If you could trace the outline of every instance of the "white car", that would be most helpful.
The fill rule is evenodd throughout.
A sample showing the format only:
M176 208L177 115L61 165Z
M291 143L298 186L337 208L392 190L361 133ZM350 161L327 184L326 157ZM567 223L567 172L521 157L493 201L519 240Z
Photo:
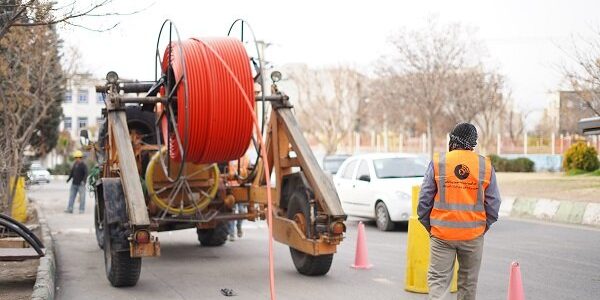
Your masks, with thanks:
M428 163L426 159L417 155L398 153L372 153L355 155L349 158L343 163L333 180L344 210L347 215L362 217L376 220L377 227L381 230L387 231L394 228L394 222L408 221L411 213L411 194L413 185L421 185Z
M29 171L28 170L27 175L31 183L39 183L41 182L50 183L50 172L45 168L40 165L36 165L32 164Z

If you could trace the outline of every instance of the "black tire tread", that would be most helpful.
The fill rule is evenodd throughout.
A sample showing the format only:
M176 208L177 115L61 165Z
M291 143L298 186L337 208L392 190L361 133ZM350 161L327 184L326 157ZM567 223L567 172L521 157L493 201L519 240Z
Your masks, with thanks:
M387 219L386 226L382 227L380 227L380 224L376 221L376 224L379 230L380 229L382 231L390 231L395 228L395 223L391 221L391 219L389 215L389 212L386 205L382 201L378 201L380 202L377 202L375 210L376 210L376 220L379 220L378 219L377 213L378 209L376 209L380 206L383 206L385 210Z
M127 287L136 285L139 279L141 271L141 258L134 258L130 257L129 248L129 242L127 239L129 235L129 228L124 226L121 222L112 224L108 224L108 219L106 215L107 211L105 209L103 222L104 224L104 243L105 269L107 278L113 287ZM106 191L113 193L121 197L120 201L125 201L123 192L120 184L109 184ZM110 265L106 257L110 255Z
M99 226L99 223L104 221L99 218L99 209L98 205L95 205L94 212L95 235L96 237L97 243L100 249L104 249L104 244L105 240L104 239L104 228L101 229Z
M123 251L119 252L113 251L112 260L113 264L111 273L106 275L110 276L108 278L112 285L116 287L122 287L135 286L139 279L141 271L141 258L130 258L129 252Z
M321 276L326 274L330 270L333 259L333 254L330 254L315 256L305 253L291 247L289 247L293 262L298 272L301 274L309 276ZM310 206L307 197L306 191L304 187L301 187L294 190L289 199L287 214L288 219L292 219L295 214L302 211L305 216L309 215ZM307 233L309 229L309 224L307 222L307 228L303 228Z
M152 135L155 133L155 116L154 112L146 111L141 110L141 107L135 106L127 106L125 110L129 129L136 128L140 130L146 134L151 134L151 135L144 138L144 142L151 144L156 144L156 137ZM107 134L108 130L108 123L106 119L105 119L100 129L99 135L99 139L100 147L103 148L105 143L105 138Z
M290 252L298 273L309 276L321 276L326 274L330 269L332 264L333 258L333 254L314 256L307 254L290 247ZM293 258L296 256L296 259Z
M197 229L198 240L202 246L209 247L216 247L224 245L226 243L228 236L228 230L226 222L219 222L215 228L209 229Z

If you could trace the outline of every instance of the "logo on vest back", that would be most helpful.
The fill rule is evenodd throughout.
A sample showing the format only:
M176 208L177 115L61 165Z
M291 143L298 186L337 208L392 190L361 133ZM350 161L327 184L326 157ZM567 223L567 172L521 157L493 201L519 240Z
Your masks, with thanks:
M466 165L460 164L455 167L454 172L457 178L458 178L461 180L467 179L470 173L470 172L469 168Z

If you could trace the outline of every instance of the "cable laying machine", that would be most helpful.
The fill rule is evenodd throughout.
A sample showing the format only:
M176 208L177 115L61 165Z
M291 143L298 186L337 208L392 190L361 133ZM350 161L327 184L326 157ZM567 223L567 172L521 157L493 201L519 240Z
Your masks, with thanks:
M229 33L237 24L241 25L241 39L229 37L181 40L176 27L168 19L162 25L157 44L154 81L138 82L120 80L116 72L108 72L105 85L95 87L98 93L102 93L106 107L103 111L105 121L100 130L97 143L92 144L99 167L90 178L96 196L95 227L98 246L104 250L106 275L112 286L131 286L137 283L141 269L141 257L160 256L160 244L155 232L195 228L201 246L221 246L228 240L227 222L234 220L263 221L271 211L273 239L289 246L293 262L299 273L312 276L325 274L329 271L336 248L343 239L346 218L331 180L321 170L295 119L288 96L278 90L277 83L281 78L280 72L272 72L270 89L265 83L263 61L257 45L255 57L249 57L244 47L244 31L250 29L242 19L233 23ZM168 43L164 52L158 51L162 35L168 31ZM256 152L256 160L249 162L247 153ZM268 211L270 197L273 210ZM274 174L274 180L268 180L269 174Z

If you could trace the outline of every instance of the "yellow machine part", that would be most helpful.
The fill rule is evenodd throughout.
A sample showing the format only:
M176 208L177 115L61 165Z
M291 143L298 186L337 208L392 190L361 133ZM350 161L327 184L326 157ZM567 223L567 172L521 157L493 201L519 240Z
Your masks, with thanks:
M417 213L418 199L420 188L419 186L413 186L412 193L412 212L409 220L407 250L407 256L405 290L418 293L428 293L427 275L430 259L430 238L428 232L419 221ZM451 283L451 292L457 292L457 283L458 261L455 262L454 274Z
M147 167L145 178L148 194L152 202L160 208L173 214L184 215L190 215L205 208L215 196L218 190L220 173L216 164L201 164L185 163L181 178L173 183L168 180L160 161L161 157L165 159L170 159L166 152L166 148L162 148L161 153L157 151L151 159ZM169 177L173 178L177 176L181 163L171 160L169 163L170 167L170 171ZM178 189L171 200L163 198L169 196L173 188ZM177 188L178 184L182 186Z

